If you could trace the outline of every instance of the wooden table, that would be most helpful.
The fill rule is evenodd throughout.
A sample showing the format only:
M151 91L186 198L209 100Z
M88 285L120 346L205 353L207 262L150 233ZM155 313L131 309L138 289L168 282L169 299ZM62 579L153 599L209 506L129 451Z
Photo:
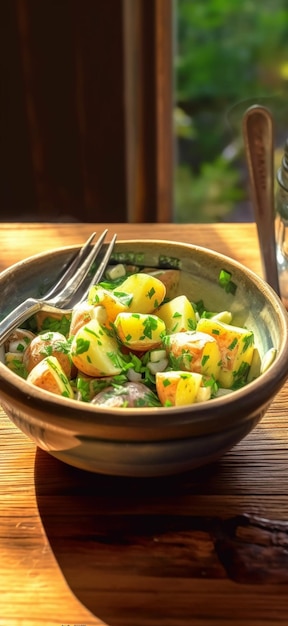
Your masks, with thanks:
M162 479L121 479L89 474L65 465L40 450L1 413L0 454L0 626L98 626L105 624L112 626L262 626L288 623L288 537L286 521L288 517L288 433L287 422L288 388L287 384L278 395L264 418L255 430L217 463L182 476ZM109 225L110 232L116 230L121 238L150 238L173 239L207 246L236 258L257 272L261 272L255 224L195 225L125 225ZM82 242L96 226L87 224L2 224L0 230L0 269L40 250Z

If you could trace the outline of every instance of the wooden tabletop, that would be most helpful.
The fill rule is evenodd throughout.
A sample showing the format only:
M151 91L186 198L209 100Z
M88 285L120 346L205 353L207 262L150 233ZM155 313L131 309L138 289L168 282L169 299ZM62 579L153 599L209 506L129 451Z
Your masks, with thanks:
M288 617L288 388L286 384L256 429L217 463L182 476L157 479L122 479L91 474L69 467L40 450L1 413L0 431L0 626L188 626L273 626L287 623ZM109 231L118 233L118 239L159 238L196 243L230 255L260 274L261 270L255 224L177 225L176 224L109 225ZM41 250L83 242L92 230L102 230L104 225L74 224L32 224L2 224L0 228L0 270Z

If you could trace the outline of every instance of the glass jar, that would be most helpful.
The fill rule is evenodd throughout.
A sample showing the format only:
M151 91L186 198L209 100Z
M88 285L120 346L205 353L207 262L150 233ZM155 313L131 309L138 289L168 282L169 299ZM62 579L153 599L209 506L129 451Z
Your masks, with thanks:
M284 152L280 167L277 172L276 211L276 251L281 297L286 308L288 309L288 138L285 143Z

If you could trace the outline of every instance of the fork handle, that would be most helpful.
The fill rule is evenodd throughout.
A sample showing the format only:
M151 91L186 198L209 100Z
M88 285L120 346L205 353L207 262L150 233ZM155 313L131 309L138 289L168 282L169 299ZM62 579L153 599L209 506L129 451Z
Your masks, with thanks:
M40 310L43 306L41 301L31 298L29 298L23 302L19 305L0 322L0 346L4 343L12 331L14 330L26 321L31 316Z

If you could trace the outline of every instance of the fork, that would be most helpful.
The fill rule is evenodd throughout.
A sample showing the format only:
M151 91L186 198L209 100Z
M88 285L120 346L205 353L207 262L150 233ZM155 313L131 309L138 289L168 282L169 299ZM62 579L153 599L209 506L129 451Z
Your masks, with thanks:
M87 254L88 249L96 234L92 234L69 265L62 276L48 292L41 298L30 297L20 304L0 322L0 346L6 341L12 331L21 325L33 315L41 310L46 310L49 314L61 311L64 315L70 314L75 306L84 301L88 294L90 287L100 281L109 262L115 243L117 235L114 234L100 263L90 281L83 291L83 284L103 245L108 229L106 229L99 237L97 241L93 246L91 251Z

